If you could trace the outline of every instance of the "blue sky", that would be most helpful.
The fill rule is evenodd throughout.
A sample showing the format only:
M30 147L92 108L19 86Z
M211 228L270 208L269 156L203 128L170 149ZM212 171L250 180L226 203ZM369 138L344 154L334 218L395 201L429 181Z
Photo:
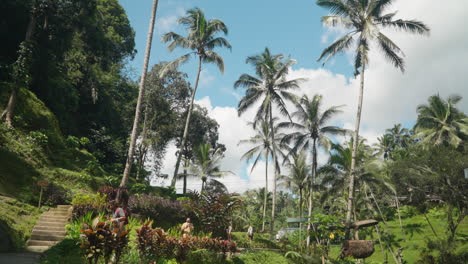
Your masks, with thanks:
M222 164L223 169L233 171L235 175L221 179L231 191L241 191L264 186L264 162L250 173L251 163L240 162L240 158L247 148L238 146L239 140L251 137L254 132L246 125L254 116L248 113L238 118L236 107L242 92L233 90L233 82L243 73L253 73L251 67L245 64L246 57L260 53L268 46L273 53L282 53L297 60L290 73L290 78L307 78L297 93L312 96L317 93L323 95L325 107L345 105L344 112L333 123L349 129L354 128L357 94L359 83L353 76L350 53L337 57L324 67L315 61L323 49L341 33L322 27L320 17L328 13L316 5L314 0L292 0L288 1L272 0L202 0L198 1L182 0L160 0L158 10L150 66L160 61L169 61L183 54L181 49L170 53L160 39L161 34L172 31L185 35L184 28L178 27L176 21L187 9L198 7L204 10L206 17L222 19L230 29L227 38L233 47L232 52L228 50L217 50L224 58L226 71L222 76L214 66L204 66L196 98L197 102L209 109L209 115L219 123L220 141L228 147ZM412 0L396 0L387 12L399 11L396 18L421 20L431 28L431 37L411 36L397 32L383 30L406 54L406 71L404 75L384 59L375 47L371 46L370 63L366 71L365 92L361 128L361 135L372 143L389 128L400 122L410 128L417 118L416 107L426 102L428 97L437 93L444 97L454 94L462 95L465 99L458 105L462 111L468 112L468 90L466 86L468 79L466 72L468 57L468 36L460 23L468 17L468 0L452 0L454 4L448 5L444 1ZM136 32L136 47L138 54L129 64L135 79L140 75L146 40L152 0L119 0L126 11L132 26ZM165 156L162 173L172 174L175 162L175 146L170 145ZM194 59L180 69L189 74L189 80L193 82L197 65ZM189 188L200 188L199 181L189 181ZM322 151L318 158L323 164L328 158ZM271 165L269 175L273 174Z
M175 24L175 18L183 15L185 10L196 6L202 9L208 18L218 18L225 22L229 29L228 39L232 46L232 52L225 49L218 49L219 53L224 57L226 71L223 76L212 64L204 66L205 71L202 76L201 85L196 98L210 96L213 106L236 106L238 101L234 93L233 82L243 73L252 73L251 67L245 64L245 57L262 52L265 47L269 47L272 52L283 54L297 60L297 64L293 68L317 68L322 66L316 60L325 45L322 41L324 30L320 21L321 16L326 15L326 11L316 6L313 0L295 0L286 2L261 0L249 1L245 0L231 1L210 0L196 1L160 0L157 13L157 20L153 42L150 65L163 61L169 61L183 54L184 50L176 50L170 54L159 36L169 30L185 35L185 29ZM141 70L152 3L152 0L120 0L136 33L136 47L138 53L131 64L138 76ZM330 67L336 73L352 75L352 67L342 59L337 59L346 63L333 63L325 68ZM190 74L189 80L193 83L196 66L196 61L194 60L180 69ZM240 95L243 91L237 91Z

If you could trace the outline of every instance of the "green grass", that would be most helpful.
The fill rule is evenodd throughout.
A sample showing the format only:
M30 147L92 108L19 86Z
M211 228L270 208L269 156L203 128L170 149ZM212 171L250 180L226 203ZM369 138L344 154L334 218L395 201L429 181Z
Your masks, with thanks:
M240 248L263 248L278 249L279 245L273 241L269 240L269 234L265 233L256 233L255 232L253 241L250 241L246 236L246 232L233 232L232 235L232 240L234 240Z
M388 222L388 230L396 236L395 239L404 250L403 253L404 260L408 263L416 263L420 258L420 251L425 248L427 240L436 238L429 225L423 215L417 215L410 218L402 219L403 228L406 234L401 233L398 219ZM447 231L447 223L444 217L437 217L428 215L429 219L440 239L446 237ZM381 251L378 241L377 233L373 232L371 236L366 238L376 241L374 254L366 260L366 262L383 263L385 258ZM460 225L457 230L459 234L468 235L468 221L465 219ZM334 257L338 256L342 245L332 245L331 256ZM390 253L388 254L388 259L389 263L396 263ZM457 250L468 250L468 245L465 245ZM380 230L384 229L384 224L380 222Z
M43 210L38 209L30 205L20 202L16 199L0 196L0 244L0 251L18 251L24 248L27 240L29 239L31 232L36 222Z

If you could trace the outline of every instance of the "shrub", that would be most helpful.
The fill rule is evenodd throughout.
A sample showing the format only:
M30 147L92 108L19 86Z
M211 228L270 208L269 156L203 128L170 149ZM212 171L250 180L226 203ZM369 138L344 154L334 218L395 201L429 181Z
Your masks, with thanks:
M32 143L37 144L43 147L47 146L48 144L48 136L41 132L37 131L31 131L28 136L27 139L31 141Z
M233 212L239 205L241 201L232 195L213 195L209 193L204 193L194 197L191 203L191 207L198 219L204 231L207 232L212 233L213 237L225 237L226 235L225 229L228 227L232 217Z
M70 202L70 196L71 196L70 192L66 190L62 187L53 183L50 183L45 189L43 195L43 203L44 205L53 206L67 204Z
M81 242L81 247L83 250L84 255L89 264L97 264L100 258L104 258L104 263L108 263L113 255L116 263L118 263L122 254L128 243L128 231L117 228L113 228L113 224L109 222L99 222L95 227L87 225L88 226L80 231L84 234L84 236Z
M96 216L100 214L108 213L108 205L105 194L98 193L96 194L91 194L77 193L74 197L72 201L73 208L73 212L72 219L76 220L83 217L89 213L91 213L91 217Z
M402 218L410 218L418 214L418 209L417 211L416 207L408 205L405 205L400 207L400 213Z
M147 221L140 229L137 229L137 238L138 248L141 258L146 261L156 261L161 258L166 258L168 259L175 258L178 263L184 263L189 257L190 252L202 249L216 253L222 253L221 258L225 258L227 252L237 252L237 246L235 242L205 237L201 237L189 236L180 238L169 236L160 228L153 229L151 226L151 221ZM192 262L195 263L205 263L203 262ZM210 260L208 263L212 263Z
M137 214L144 218L149 218L154 220L158 227L168 228L174 225L174 223L179 223L184 221L186 217L193 217L186 202L177 201L173 201L159 197L154 196L150 195L143 195L139 196L132 196L129 201L128 205L129 209L132 213Z
M106 198L108 202L116 200L118 192L120 191L121 199L120 201L126 205L127 205L129 200L129 196L127 188L123 187L124 188L115 188L108 186L104 186L106 187L99 188L98 191L99 193L107 195L106 196Z

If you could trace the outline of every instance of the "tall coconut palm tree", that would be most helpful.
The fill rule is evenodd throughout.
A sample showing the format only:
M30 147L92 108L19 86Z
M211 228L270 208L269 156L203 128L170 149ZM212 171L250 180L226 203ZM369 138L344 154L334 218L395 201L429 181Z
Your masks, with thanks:
M403 128L401 124L395 124L392 129L388 129L387 128L386 133L390 135L392 139L396 146L394 146L400 148L404 148L406 147L410 144L411 140L410 130Z
M207 19L200 8L194 8L187 11L187 15L179 19L178 23L187 27L188 33L187 38L173 32L163 34L162 41L166 43L169 42L168 49L172 52L176 47L190 49L190 52L165 65L160 74L163 75L169 70L174 69L187 62L193 56L198 57L198 69L194 88L191 95L191 99L183 134L180 149L184 149L187 140L187 136L196 93L198 87L200 75L202 68L202 63L214 63L223 74L224 70L224 63L223 59L220 55L213 51L216 47L225 47L231 49L229 42L224 37L217 37L218 33L228 34L228 28L220 19ZM175 186L183 150L180 151L177 160L171 184L172 188Z
M392 156L395 145L394 137L390 134L385 134L382 136L377 138L378 142L378 143L374 144L377 151L376 155L380 156L384 158L384 160L392 159Z
M294 152L311 150L312 164L311 175L308 188L309 191L308 212L309 217L312 213L313 203L314 185L316 184L317 166L317 150L319 147L329 151L331 144L329 136L344 135L347 130L334 126L328 125L329 121L338 114L342 112L342 106L333 106L322 111L323 103L323 97L320 95L315 95L311 99L305 94L299 101L295 103L297 111L292 114L293 120L296 119L298 121L283 122L278 126L292 129L295 131L282 138L287 143L293 142L293 146L291 150ZM310 224L308 228L310 231Z
M152 39L153 38L154 26L158 4L158 0L154 0L153 3L151 16L150 20L147 40L142 72L139 85L139 90L133 126L131 135L130 139L130 143L127 157L126 164L121 182L119 187L125 187L128 181L133 161L133 157L135 149L136 141L138 137L138 129L140 121L140 117L141 109L143 98L144 90L144 86L148 69L149 60L151 51ZM120 198L118 194L118 199Z
M463 137L468 137L468 118L454 106L462 100L462 96L452 95L446 101L438 95L434 95L428 98L428 104L421 105L417 107L418 117L415 127L416 137L422 140L422 143L438 145L443 144L458 147L463 141Z
M221 149L218 148L213 150L210 144L201 144L196 150L194 154L194 160L189 168L190 175L192 175L200 179L202 182L201 192L204 191L207 180L209 179L213 181L217 181L213 178L219 178L232 172L227 171L220 171L220 162L224 156Z
M256 116L253 123L256 124L263 119L268 120L270 124L270 135L274 143L275 137L273 119L273 107L276 107L282 115L290 116L286 107L285 100L294 101L295 97L291 90L299 88L299 82L303 79L298 79L286 80L290 67L296 62L289 58L284 58L283 54L272 55L267 47L263 53L253 56L247 58L246 63L253 65L255 69L257 77L247 74L242 74L233 86L236 88L243 87L247 88L245 96L240 101L238 107L238 114L241 115L250 109L261 103L256 112ZM273 230L275 218L276 194L276 183L279 170L275 169L273 188L272 217L270 224L270 235L273 236ZM274 164L277 164L277 149L273 144L272 155Z
M297 191L299 195L299 215L302 219L303 213L303 191L307 188L308 184L308 179L310 176L311 166L306 163L307 155L305 151L301 151L301 152L297 154L293 153L291 156L293 161L288 161L289 174L281 176L279 179L282 185L289 189L293 191Z
M394 19L396 12L385 14L386 10L395 0L317 0L317 5L330 9L331 15L322 17L322 21L325 25L343 27L350 30L345 35L337 40L328 47L324 49L317 61L323 60L325 64L331 57L352 47L357 42L356 49L356 53L354 66L355 70L355 76L360 75L360 86L354 136L354 142L358 141L364 90L364 82L365 70L369 63L368 56L371 42L375 42L381 49L384 55L392 64L403 72L405 68L402 50L389 38L382 31L382 29L391 28L411 33L424 35L428 34L430 30L424 23L414 20L410 20ZM351 223L351 213L353 209L354 181L356 161L356 152L357 148L353 148L352 161L350 175L346 221L348 227Z
M244 144L255 145L245 153L241 158L242 159L251 160L254 156L255 159L251 169L251 173L263 156L265 160L265 188L263 200L264 200L263 210L262 225L262 233L265 229L265 223L267 206L268 186L268 165L270 157L272 157L273 149L273 145L276 145L276 149L279 149L279 139L272 141L270 126L270 122L263 118L257 121L258 125L253 122L249 124L254 128L256 134L249 139L240 141L239 144ZM278 134L278 129L275 125L274 131L277 136ZM278 169L279 167L278 160L274 166ZM278 120L274 117L273 121L274 123Z

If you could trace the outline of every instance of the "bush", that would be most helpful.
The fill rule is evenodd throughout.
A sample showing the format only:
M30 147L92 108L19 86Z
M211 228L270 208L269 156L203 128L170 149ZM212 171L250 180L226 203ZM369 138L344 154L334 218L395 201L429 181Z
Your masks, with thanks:
M82 264L84 261L82 257L81 257L79 245L77 240L75 239L66 238L43 253L40 264L54 264L58 263L77 264Z
M106 187L99 188L98 191L100 193L106 195L106 198L108 202L116 200L118 192L120 191L121 198L120 200L123 204L128 205L129 197L128 191L127 188L123 187L124 188L115 188L108 186L104 186Z
M114 257L114 262L118 263L122 254L129 243L128 236L129 231L119 229L114 227L113 223L109 222L100 222L93 226L86 225L88 226L80 231L84 234L84 236L81 242L81 246L85 257L90 264L94 264L98 263L99 259L104 259L104 263L108 263L113 255Z
M137 229L138 250L139 250L141 259L145 261L157 261L161 258L172 259L170 258L175 258L178 263L185 263L189 257L190 252L197 251L201 249L215 253L221 253L220 258L225 260L226 253L230 252L233 253L237 251L237 246L235 242L225 240L215 239L204 237L189 236L180 238L170 236L161 229L159 228L153 229L151 221L147 221L140 229ZM210 258L208 262L192 262L195 263L213 263ZM204 258L207 255L202 256L195 254L198 257Z
M98 193L96 194L91 194L77 193L74 197L72 201L73 208L73 212L72 219L76 220L90 213L92 217L96 216L100 214L107 213L109 212L108 205L105 194Z
M410 218L418 214L418 211L416 207L408 205L405 205L400 207L400 213L402 218Z
M195 196L190 204L202 227L205 232L212 233L213 237L225 237L226 233L225 229L228 227L231 220L233 212L239 205L241 201L232 195L215 195L208 193L203 193L203 194Z
M129 210L134 214L138 214L143 218L149 218L154 220L157 226L162 227L166 229L172 226L176 223L180 223L184 222L187 217L192 217L192 214L186 202L177 201L173 201L159 197L154 196L150 195L143 195L139 196L132 196L129 201L128 206Z
M70 198L71 196L70 192L66 190L62 187L53 183L50 183L45 189L43 195L43 204L45 205L52 206L68 204L70 202Z

